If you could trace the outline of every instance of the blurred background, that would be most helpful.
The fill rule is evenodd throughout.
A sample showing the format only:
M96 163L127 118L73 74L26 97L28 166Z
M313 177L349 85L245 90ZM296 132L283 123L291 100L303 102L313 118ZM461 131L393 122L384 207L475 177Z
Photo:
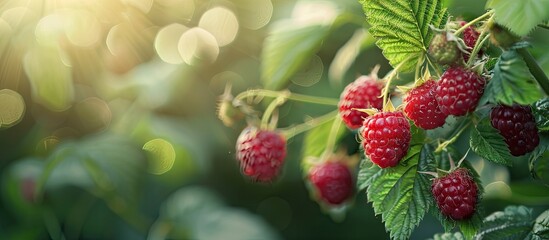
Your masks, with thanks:
M1 0L0 6L0 239L333 239L387 239L381 217L375 215L364 193L357 193L355 201L342 221L333 221L310 197L300 170L302 136L292 137L282 176L273 184L256 184L242 176L234 154L235 139L246 124L239 122L227 128L216 116L217 102L227 83L232 84L233 95L252 88L289 89L295 92L337 99L344 86L361 74L368 74L375 64L381 64L380 77L391 69L364 29L364 17L360 4L354 0L313 1L271 0ZM508 204L525 204L540 212L549 204L549 189L530 179L526 160L518 159L514 168L510 169L483 161L473 156L471 160L482 176L486 191L486 213L501 210ZM287 126L330 111L336 108L291 102L280 108L280 126ZM445 1L454 16L471 19L483 13L485 1ZM549 31L537 30L532 34L533 54L549 73ZM442 230L440 224L429 215L412 235L412 239L425 239ZM351 134L346 141L357 149L355 137ZM463 154L468 144L464 138L459 143ZM404 75L401 82L412 81L412 76Z

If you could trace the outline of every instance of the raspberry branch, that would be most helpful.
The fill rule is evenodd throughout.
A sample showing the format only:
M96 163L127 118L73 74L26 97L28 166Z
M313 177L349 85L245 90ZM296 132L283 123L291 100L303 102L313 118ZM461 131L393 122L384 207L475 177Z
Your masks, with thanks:
M329 98L313 96L293 93L288 90L280 91L274 91L262 89L256 89L252 90L249 90L245 92L241 93L235 97L235 101L241 101L247 98L252 97L269 97L276 98L282 96L287 99L290 100L303 102L324 105L337 106L339 101L338 99Z
M520 48L516 50L523 58L532 74L538 82L546 94L549 94L549 79L541 68L536 61L534 57L530 54L528 50L524 48Z
M487 17L492 16L494 12L494 10L490 10L484 14L470 21L454 32L455 35L459 35L461 33L470 26L471 26Z
M287 138L285 139L289 139L297 135L312 129L333 119L337 117L338 111L336 110L315 118L313 118L303 123L283 129L281 129L282 134Z

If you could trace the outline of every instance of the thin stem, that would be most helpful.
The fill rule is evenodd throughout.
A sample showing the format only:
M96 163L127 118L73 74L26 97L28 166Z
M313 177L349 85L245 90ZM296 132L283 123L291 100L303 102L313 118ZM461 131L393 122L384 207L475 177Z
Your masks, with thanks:
M318 117L312 119L300 124L293 126L287 128L282 130L282 134L287 138L285 139L289 139L297 135L307 131L331 120L338 115L338 110L336 110Z
M264 113L261 120L261 128L263 129L267 129L269 125L269 121L271 117L272 114L277 107L283 104L286 100L285 96L284 95L280 95L280 96L270 103L264 112Z
M235 98L236 101L242 100L249 97L261 96L262 97L271 97L275 98L283 95L286 99L296 101L311 103L324 105L337 106L339 102L339 99L320 97L313 96L301 94L292 93L288 90L282 91L274 91L262 89L255 89L253 90L249 90L239 94Z
M516 50L523 58L532 74L538 82L544 91L545 93L549 95L549 79L541 68L537 63L534 57L530 54L528 50L524 48L520 48Z
M397 76L400 69L410 58L411 57L409 57L396 66L384 79L386 80L386 83L382 93L383 97L383 105L384 107L387 103L387 100L389 92L390 86L394 77Z
M467 122L467 124L463 125L459 130L452 138L441 143L439 145L435 151L436 153L440 152L446 148L449 145L455 142L460 136L464 131L466 129L470 126L471 122Z
M466 64L467 67L470 67L473 63L480 49L489 38L489 37L488 33L483 31L479 38L480 40L482 36L483 37L481 41L477 41L471 53L470 53L468 62Z
M438 66L433 63L429 57L430 56L427 56L427 60L429 65L434 69L439 79L442 74L442 71L441 70Z
M490 10L484 14L470 21L460 28L454 32L455 35L459 35L462 32L467 28L487 17L493 14L494 12L494 10Z
M331 128L327 142L327 144L325 149L325 153L330 154L332 154L334 151L336 143L337 137L341 124L341 119L338 114L335 118Z

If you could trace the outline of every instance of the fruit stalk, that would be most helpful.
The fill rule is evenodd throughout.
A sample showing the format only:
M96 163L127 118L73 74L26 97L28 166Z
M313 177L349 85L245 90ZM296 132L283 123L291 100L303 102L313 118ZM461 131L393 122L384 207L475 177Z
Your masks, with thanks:
M283 96L289 100L318 104L324 105L337 106L339 101L338 99L329 98L306 95L293 93L287 90L283 91L274 91L262 89L257 89L253 90L249 90L240 94L235 97L235 101L240 101L246 98L256 96L278 98L276 97Z
M529 53L527 49L523 48L520 48L516 50L523 58L532 74L538 82L544 91L545 93L549 95L549 79L541 68L537 63L534 57Z
M318 126L327 122L333 119L337 116L339 110L335 110L326 114L312 119L298 125L289 127L286 129L281 130L286 139L289 139L299 134L307 131Z
M470 21L454 32L455 35L457 35L464 31L466 29L470 26L471 26L479 21L480 21L485 18L492 15L494 12L495 11L491 10L480 16Z

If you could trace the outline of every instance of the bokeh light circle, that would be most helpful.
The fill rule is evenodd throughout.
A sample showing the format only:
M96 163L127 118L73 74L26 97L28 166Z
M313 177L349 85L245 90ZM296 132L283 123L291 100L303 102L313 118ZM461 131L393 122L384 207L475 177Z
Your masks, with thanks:
M160 175L165 173L170 170L173 166L175 161L176 155L173 145L169 142L161 138L157 138L149 141L144 144L143 148L148 154L149 163L149 167L148 171L153 174Z
M178 48L179 41L184 32L188 30L189 28L181 24L174 23L163 28L159 31L156 37L155 42L155 48L158 55L164 62L172 64L179 64L183 63L183 59L179 53Z
M2 89L0 92L0 128L4 128L9 127L15 125L22 119L25 112L25 103L23 97L18 93L12 90L8 89Z
M238 32L239 28L239 24L235 14L230 10L226 8L222 7L215 7L210 9L202 15L198 25L201 28L209 32L214 36L217 41L219 46L222 47L227 45L233 42Z
M190 29L183 34L182 35L179 40L178 47L179 52L184 62L190 65L195 65L201 63L211 63L215 62L218 56L220 51L217 42L216 38L209 32L199 27L195 27Z
M244 4L238 6L244 9L240 15L239 13L239 18L241 21L241 25L246 28L253 30L259 29L263 27L269 23L273 14L273 3L269 0L243 0Z

